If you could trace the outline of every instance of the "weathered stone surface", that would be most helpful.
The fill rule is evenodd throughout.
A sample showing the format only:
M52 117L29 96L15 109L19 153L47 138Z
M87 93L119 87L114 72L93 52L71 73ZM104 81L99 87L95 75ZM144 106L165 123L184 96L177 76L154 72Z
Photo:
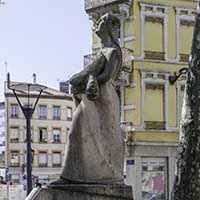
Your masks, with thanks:
M66 148L64 169L61 174L61 179L54 182L46 189L42 189L38 196L38 200L100 200L132 200L132 190L130 186L124 185L123 174L124 150L123 140L120 128L119 96L116 91L115 85L120 73L122 66L122 52L118 42L118 34L120 26L120 22L118 18L113 15L107 14L102 16L96 25L96 34L101 38L102 48L97 57L90 65L83 69L80 73L73 75L69 81L72 87L72 93L74 97L76 106Z
M132 195L132 190L131 186L121 185L64 185L66 186L53 187L43 188L36 199L37 200L133 200Z
M97 57L92 63L81 71L70 78L69 82L72 86L72 91L74 98L76 101L76 106L66 148L64 169L61 175L61 178L72 182L106 184L110 183L111 184L123 183L123 173L124 151L123 139L120 128L120 124L119 97L116 91L115 83L120 73L122 66L122 52L118 42L118 33L120 26L120 22L118 18L110 14L106 14L100 18L96 26L96 34L100 37L102 44L102 48Z

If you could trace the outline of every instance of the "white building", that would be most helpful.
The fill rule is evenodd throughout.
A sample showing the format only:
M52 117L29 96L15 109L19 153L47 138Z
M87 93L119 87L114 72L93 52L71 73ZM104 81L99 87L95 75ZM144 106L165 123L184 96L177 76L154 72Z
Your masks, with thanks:
M4 102L0 102L0 155L5 154L5 104Z
M45 182L47 183L58 178L63 167L64 154L67 137L71 124L72 119L73 105L72 97L68 94L54 89L48 88L42 95L33 114L31 121L32 144L33 164L32 162L33 172L32 170L33 177L41 182ZM6 166L8 168L12 183L26 184L26 120L18 104L16 99L11 90L6 89L5 94L6 122ZM19 98L23 105L27 105L27 98L26 94L18 92ZM36 97L36 93L30 93L30 104L34 104Z

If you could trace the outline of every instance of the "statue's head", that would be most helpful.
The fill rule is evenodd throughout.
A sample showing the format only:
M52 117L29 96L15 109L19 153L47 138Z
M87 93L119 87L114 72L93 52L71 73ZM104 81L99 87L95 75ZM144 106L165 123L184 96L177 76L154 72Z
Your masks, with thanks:
M120 26L120 20L115 16L111 14L106 14L102 16L101 16L99 20L94 24L96 24L95 33L102 39L103 39L108 36L111 36L112 34L113 39L117 40L119 36Z

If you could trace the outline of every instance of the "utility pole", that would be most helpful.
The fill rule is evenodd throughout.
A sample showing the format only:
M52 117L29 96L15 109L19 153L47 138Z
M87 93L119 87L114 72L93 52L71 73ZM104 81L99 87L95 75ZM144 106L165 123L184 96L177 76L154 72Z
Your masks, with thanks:
M12 85L9 85L9 89L11 89L12 90L21 109L23 113L26 120L26 127L27 135L26 133L27 141L27 154L26 158L27 164L27 197L30 192L31 192L32 188L32 162L33 156L32 158L31 143L31 119L42 93L46 88L47 87L38 84L24 83L16 83ZM36 92L38 93L33 108L30 104L30 93L32 92ZM23 105L19 98L20 96L21 95L17 92L24 92L26 95L27 101L27 105L23 106Z
M195 21L194 31L192 44L191 55L187 77L182 112L180 134L180 138L178 150L177 168L177 172L171 199L174 200L200 200L200 11L198 8L198 12Z

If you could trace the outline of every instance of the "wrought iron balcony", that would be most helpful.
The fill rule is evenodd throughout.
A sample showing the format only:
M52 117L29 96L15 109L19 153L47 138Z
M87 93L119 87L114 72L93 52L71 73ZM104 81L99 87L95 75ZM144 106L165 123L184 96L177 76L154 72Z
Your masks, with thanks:
M95 54L87 54L89 55L85 55L83 59L83 64L84 68L91 64L95 58Z
M100 8L104 7L104 8L108 6L113 6L121 4L128 4L130 5L132 1L133 0L85 0L85 9L87 13L90 13L95 11Z
M123 67L127 67L126 68L130 66L132 66L132 61L134 60L133 51L133 50L126 48L122 48L122 57ZM83 61L84 69L86 67L94 61L96 55L94 54L87 54L89 55L85 55L83 59Z

